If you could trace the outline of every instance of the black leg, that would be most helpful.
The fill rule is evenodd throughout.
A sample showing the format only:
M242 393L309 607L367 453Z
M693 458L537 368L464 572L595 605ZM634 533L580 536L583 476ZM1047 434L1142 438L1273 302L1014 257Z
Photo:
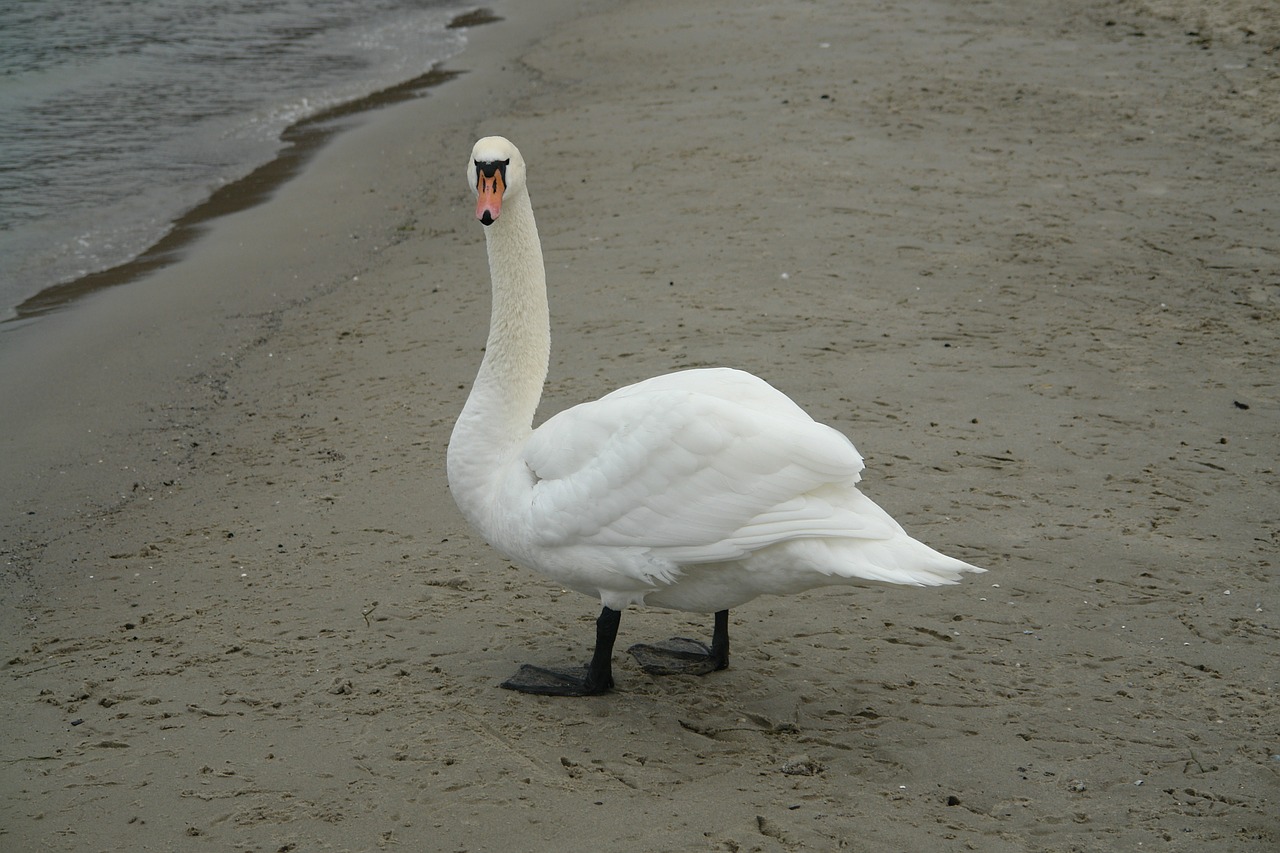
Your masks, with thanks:
M596 645L590 663L583 668L546 668L525 664L509 679L501 684L503 688L540 695L577 696L599 695L606 692L614 686L611 668L612 653L620 622L621 612L604 606L597 620Z
M728 633L729 611L725 609L717 612L714 617L714 626L711 653L713 660L717 663L716 670L722 670L728 668L729 654L729 637Z
M655 675L686 674L703 675L727 668L729 653L728 620L729 610L716 611L713 638L710 646L698 641L687 638L678 637L656 644L637 644L627 649L645 671Z

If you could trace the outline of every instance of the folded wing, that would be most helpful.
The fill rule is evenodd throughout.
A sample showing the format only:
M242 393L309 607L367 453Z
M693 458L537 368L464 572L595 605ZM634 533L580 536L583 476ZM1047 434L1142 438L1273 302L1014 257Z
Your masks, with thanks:
M884 512L858 512L862 502L847 500L864 463L845 435L812 420L795 403L759 378L736 370L698 370L660 376L558 414L535 431L523 459L536 478L531 507L534 530L542 546L585 545L648 549L657 557L681 564L734 560L769 545L801 537L892 538L900 529Z

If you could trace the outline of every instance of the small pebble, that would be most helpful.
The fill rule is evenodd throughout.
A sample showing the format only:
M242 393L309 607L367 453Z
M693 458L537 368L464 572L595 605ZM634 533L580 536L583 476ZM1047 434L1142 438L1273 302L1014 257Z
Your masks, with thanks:
M823 772L825 768L822 764L805 756L799 756L784 763L781 768L782 773L789 775L795 775L812 776L817 775Z

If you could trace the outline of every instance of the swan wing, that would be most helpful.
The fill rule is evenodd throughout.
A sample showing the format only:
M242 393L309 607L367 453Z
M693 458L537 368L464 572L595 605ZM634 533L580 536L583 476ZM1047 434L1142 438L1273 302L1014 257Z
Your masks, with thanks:
M534 478L530 521L540 544L547 547L587 545L610 548L640 548L677 564L737 559L767 545L803 536L890 538L900 529L886 515L856 512L838 498L855 484L864 463L850 441L840 432L814 421L782 393L752 375L732 370L699 370L657 377L562 412L534 431L523 457Z

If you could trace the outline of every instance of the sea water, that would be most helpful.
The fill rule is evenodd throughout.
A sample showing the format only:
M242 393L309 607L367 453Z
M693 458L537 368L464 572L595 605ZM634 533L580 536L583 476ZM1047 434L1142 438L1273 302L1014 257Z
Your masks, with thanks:
M176 217L278 154L283 130L302 119L415 78L462 49L465 35L449 23L476 5L449 0L61 0L0 0L0 322L15 315L14 306L48 288L127 262L163 236Z

